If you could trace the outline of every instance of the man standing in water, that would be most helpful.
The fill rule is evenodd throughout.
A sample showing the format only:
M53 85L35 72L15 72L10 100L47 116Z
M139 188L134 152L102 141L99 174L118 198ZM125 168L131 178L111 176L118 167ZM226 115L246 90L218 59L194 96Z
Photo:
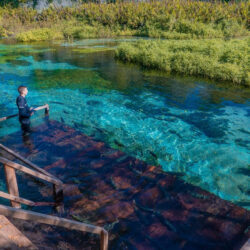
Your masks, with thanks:
M31 107L30 109L25 98L28 93L28 90L26 86L19 86L18 89L18 91L20 95L17 97L16 102L19 112L19 122L20 120L22 130L24 135L30 132L30 116L32 116L34 112L33 112Z

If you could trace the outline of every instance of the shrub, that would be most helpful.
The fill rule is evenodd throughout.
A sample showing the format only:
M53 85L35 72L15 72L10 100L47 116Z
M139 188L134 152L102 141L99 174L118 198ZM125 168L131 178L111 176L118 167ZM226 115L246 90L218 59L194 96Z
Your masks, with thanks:
M64 38L62 33L59 31L54 30L46 28L40 28L42 29L38 29L32 30L18 34L16 38L19 41L25 42L30 41L37 41L54 40L62 39Z

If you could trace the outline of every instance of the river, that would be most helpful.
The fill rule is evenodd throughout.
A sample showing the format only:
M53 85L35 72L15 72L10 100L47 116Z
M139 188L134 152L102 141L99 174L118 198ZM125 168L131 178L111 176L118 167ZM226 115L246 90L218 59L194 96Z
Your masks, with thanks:
M250 205L249 200L250 126L250 90L217 82L213 82L198 78L183 77L170 75L165 75L158 72L144 70L135 65L122 64L114 59L114 49L121 40L117 39L95 39L72 42L61 42L26 44L15 44L3 41L0 45L0 84L1 88L0 117L18 112L14 101L18 95L17 90L18 85L26 85L30 89L27 99L30 106L36 106L48 103L50 107L50 118L66 124L109 145L130 155L146 161L151 164L160 165L164 171L177 173L186 181L211 192L222 198L249 209ZM20 129L17 118L0 123L0 137L13 133ZM34 127L42 122L42 113L37 113L32 118L32 123ZM134 41L127 38L128 43Z

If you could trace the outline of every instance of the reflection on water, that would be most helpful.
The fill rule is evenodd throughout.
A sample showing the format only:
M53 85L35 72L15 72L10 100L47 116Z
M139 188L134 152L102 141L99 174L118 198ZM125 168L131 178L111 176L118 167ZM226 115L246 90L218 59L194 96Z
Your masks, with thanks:
M15 100L17 93L17 86L23 84L29 87L28 103L33 106L49 103L51 118L69 125L89 135L129 154L153 164L160 164L165 171L169 171L182 173L185 180L245 207L249 207L249 173L250 123L249 90L237 87L223 85L219 83L213 84L198 79L164 75L157 72L146 72L134 65L125 65L114 60L114 51L110 50L100 51L100 48L114 48L120 40L84 40L72 44L0 45L0 77L2 93L0 105L0 116L16 113ZM17 119L12 119L0 124L0 137L20 129ZM42 113L38 113L32 118L33 126L42 122ZM89 52L80 53L83 48L92 48ZM98 50L94 51L95 46Z

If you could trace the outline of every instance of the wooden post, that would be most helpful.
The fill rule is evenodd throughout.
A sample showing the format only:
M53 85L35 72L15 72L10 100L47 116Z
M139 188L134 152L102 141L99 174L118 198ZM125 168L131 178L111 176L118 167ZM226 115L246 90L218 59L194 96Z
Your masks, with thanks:
M49 105L47 104L46 103L47 107L45 109L45 115L49 115Z
M17 182L16 176L15 169L12 168L7 165L4 165L4 167L6 179L7 186L9 194L13 195L17 197L19 197L19 192ZM20 203L15 201L11 201L11 206L17 208L21 208L21 207Z
M100 240L100 250L108 250L108 234L106 230L102 230L100 234L101 239Z
M249 238L240 250L249 250L250 248L250 240Z
M64 213L63 194L63 189L62 185L57 185L53 184L53 194L56 206L55 207L58 213L62 214Z

